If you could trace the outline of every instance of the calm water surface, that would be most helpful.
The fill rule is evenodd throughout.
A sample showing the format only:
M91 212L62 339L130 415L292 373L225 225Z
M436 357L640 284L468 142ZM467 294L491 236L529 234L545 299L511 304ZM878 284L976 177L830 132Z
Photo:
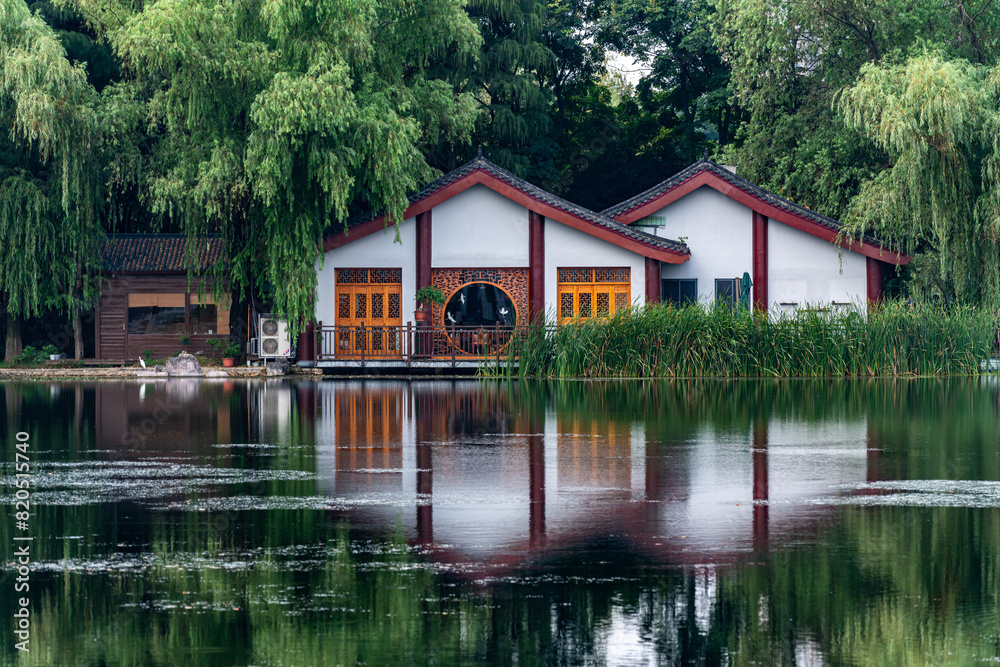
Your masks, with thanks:
M1000 662L1000 389L995 378L965 380L500 384L471 381L203 381L0 384L4 508L0 534L0 662L11 665L111 665L568 664L975 664ZM14 605L13 433L31 433L34 473L31 653L16 652L11 631Z

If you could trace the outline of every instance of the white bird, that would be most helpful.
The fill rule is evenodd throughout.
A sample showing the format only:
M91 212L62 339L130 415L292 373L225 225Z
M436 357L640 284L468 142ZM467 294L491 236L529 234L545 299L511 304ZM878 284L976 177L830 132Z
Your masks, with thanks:
M146 367L146 364L143 358L140 358L139 361L140 364L143 369L147 368Z
M466 297L464 293L460 294L460 300L462 304L465 304L466 300Z
M502 307L499 310L499 312L502 316L506 316L509 312L508 310Z
M456 323L457 325L457 322L450 312L446 312L446 318L452 323Z

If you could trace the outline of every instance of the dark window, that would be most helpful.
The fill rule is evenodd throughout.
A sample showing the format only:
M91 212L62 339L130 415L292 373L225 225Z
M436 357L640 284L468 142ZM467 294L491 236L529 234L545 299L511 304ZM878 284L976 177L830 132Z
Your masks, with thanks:
M512 325L516 323L516 312L511 299L502 289L490 283L476 282L464 286L452 295L444 310L444 325L475 326Z
M184 306L176 307L145 306L145 307L128 307L128 334L180 334L185 332L185 310Z
M219 334L217 306L214 304L196 304L192 303L190 306L190 312L191 334Z
M662 301L678 305L685 305L697 302L697 279L664 279L662 282Z
M716 301L731 305L735 305L737 296L736 279L715 279Z

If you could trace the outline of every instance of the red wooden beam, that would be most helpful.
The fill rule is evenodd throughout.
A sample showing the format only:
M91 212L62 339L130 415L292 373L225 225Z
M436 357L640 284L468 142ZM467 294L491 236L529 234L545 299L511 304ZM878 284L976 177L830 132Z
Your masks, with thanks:
M546 217L641 255L670 263L683 263L689 258L689 254L651 246L623 234L597 224L532 197L489 173L481 170L476 170L430 195L410 205L405 212L403 218L409 218L431 209L436 205L451 198L477 184L481 184L517 203ZM324 253L374 233L384 230L387 224L384 216L379 216L347 231L325 237L323 243Z
M866 267L867 298L869 310L876 305L882 300L883 292L883 263L878 260L868 257Z
M661 209L702 186L708 186L768 218L778 221L863 255L896 265L906 265L912 260L910 256L888 250L872 244L866 244L856 239L837 239L839 233L818 223L768 203L733 185L712 171L702 171L676 187L641 205L615 216L619 222L630 224Z
M768 294L768 218L753 210L752 217L752 240L753 302L755 310L766 313L769 307Z
M647 304L654 304L660 302L660 262L650 258L645 258L645 299Z
M431 286L432 248L432 213L430 209L416 215L416 289Z
M530 321L534 321L538 318L544 318L545 312L545 288L544 271L545 267L544 244L544 235L545 217L529 209L529 256L528 313Z

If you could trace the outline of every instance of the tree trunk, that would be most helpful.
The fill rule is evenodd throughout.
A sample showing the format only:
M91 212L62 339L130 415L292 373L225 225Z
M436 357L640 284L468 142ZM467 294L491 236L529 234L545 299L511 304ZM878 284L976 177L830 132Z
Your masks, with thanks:
M79 361L83 358L84 352L83 330L82 323L82 319L79 313L72 319L74 338L74 358Z
M9 363L22 352L23 346L21 330L21 319L8 312L5 314L6 328L5 361Z

